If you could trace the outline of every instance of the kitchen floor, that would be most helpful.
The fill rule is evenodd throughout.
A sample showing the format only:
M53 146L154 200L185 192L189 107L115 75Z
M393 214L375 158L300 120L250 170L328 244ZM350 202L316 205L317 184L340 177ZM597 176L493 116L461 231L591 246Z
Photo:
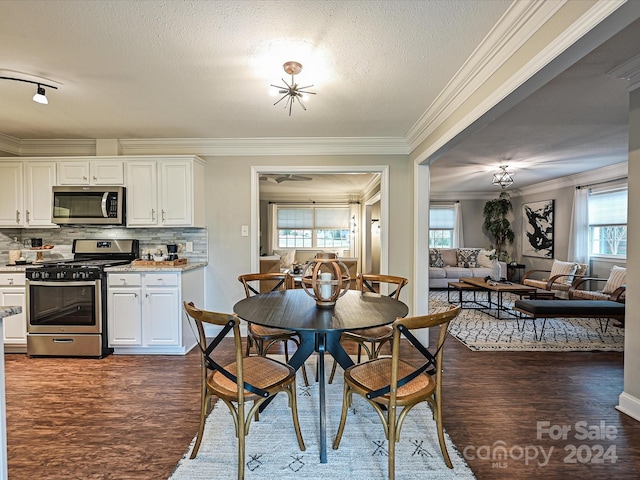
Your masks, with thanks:
M197 431L199 394L199 356L193 351L185 356L110 356L101 360L61 358L32 358L19 354L5 354L6 373L9 479L14 480L124 479L147 480L167 479ZM511 459L501 464L472 454L467 460L479 479L530 479L601 478L637 479L640 471L640 424L614 409L622 388L623 354L611 352L472 352L451 337L445 352L444 425L460 452L477 453L479 447L504 442L508 448L539 445L556 448L552 461L543 466ZM578 421L617 427L612 440L590 441L536 439L537 421L573 426ZM566 446L572 443L615 445L617 462L565 464Z

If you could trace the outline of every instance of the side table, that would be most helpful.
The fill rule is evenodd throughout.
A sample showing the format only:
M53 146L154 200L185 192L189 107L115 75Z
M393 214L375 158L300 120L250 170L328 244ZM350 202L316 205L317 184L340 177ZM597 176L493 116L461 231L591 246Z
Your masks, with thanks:
M520 283L526 267L524 264L518 264L514 265L510 264L507 264L507 280L513 282Z

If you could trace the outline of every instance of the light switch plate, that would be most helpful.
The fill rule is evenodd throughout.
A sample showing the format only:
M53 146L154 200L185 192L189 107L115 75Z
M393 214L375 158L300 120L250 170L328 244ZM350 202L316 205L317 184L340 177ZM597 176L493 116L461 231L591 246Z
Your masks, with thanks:
M188 252L193 252L193 242L188 242L190 241L186 242L185 243L185 251Z
M241 236L249 236L249 229L248 225L242 225L241 228Z

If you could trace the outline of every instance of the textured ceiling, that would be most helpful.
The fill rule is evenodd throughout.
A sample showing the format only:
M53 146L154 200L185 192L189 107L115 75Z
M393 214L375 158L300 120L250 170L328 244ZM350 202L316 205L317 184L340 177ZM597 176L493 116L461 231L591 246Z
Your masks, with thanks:
M475 1L461 0L431 1L416 0L390 1L300 1L174 1L164 0L42 1L0 1L0 70L12 70L45 77L60 85L59 91L47 91L50 104L46 109L29 101L36 88L3 80L0 84L0 132L21 139L81 138L225 138L314 136L321 137L404 137L509 6L510 0ZM296 107L291 118L269 93L270 83L281 83L283 62L293 60L303 63L303 70L296 78L302 85L313 84L317 96L309 100L307 113Z

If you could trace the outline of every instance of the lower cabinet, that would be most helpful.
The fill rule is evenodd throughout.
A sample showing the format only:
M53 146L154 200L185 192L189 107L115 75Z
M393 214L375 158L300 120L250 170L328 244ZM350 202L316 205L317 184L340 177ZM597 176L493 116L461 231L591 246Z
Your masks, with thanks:
M4 273L0 274L0 305L9 306L22 306L22 313L10 316L3 319L2 325L4 349L5 353L26 353L27 335L26 312L25 277L24 272L17 272L13 273Z
M204 291L204 268L185 271L173 271L118 272L108 273L108 310L107 314L109 346L114 348L114 354L185 354L196 345L195 335L183 313L182 303L183 299L203 303Z

